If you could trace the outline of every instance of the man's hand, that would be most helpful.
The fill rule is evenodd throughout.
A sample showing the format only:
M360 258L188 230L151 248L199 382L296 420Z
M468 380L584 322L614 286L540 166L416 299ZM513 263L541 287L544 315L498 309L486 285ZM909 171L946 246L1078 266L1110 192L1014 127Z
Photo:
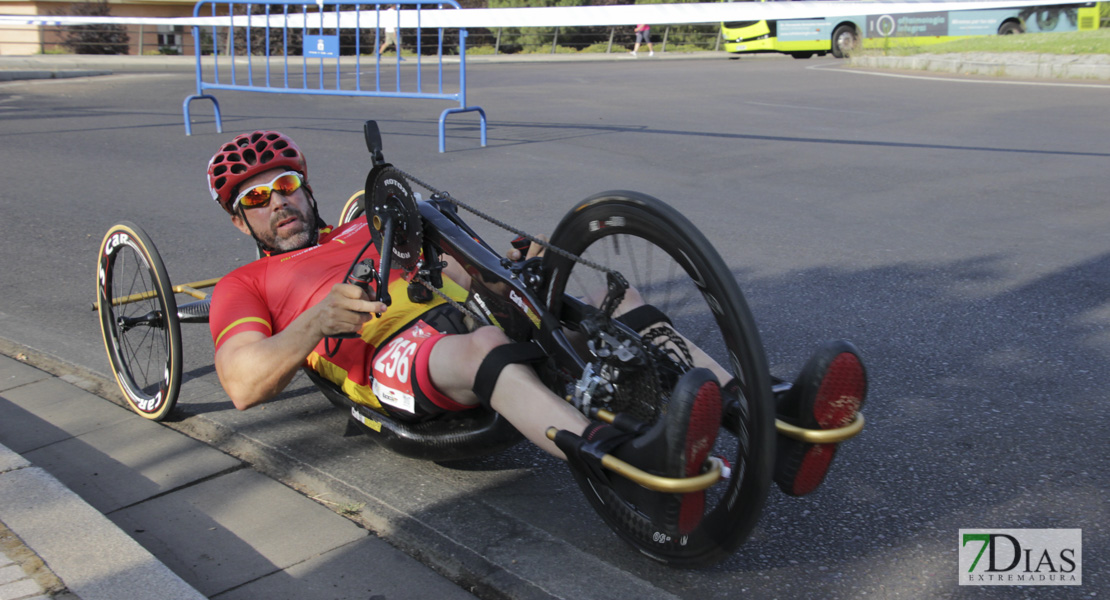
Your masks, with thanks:
M333 286L328 295L313 308L317 311L314 320L322 337L345 333L358 332L364 324L376 314L384 313L388 308L384 303L372 300L360 287L350 284L340 283Z
M544 255L545 248L539 244L527 240L523 238L518 238L512 241L513 248L508 252L507 257L513 261L517 261L529 259ZM544 235L538 235L537 238L547 243L548 238ZM527 253L523 252L525 243L527 243Z
M255 331L247 331L233 335L222 344L215 357L216 369L223 387L237 408L243 410L264 402L281 392L324 336L358 331L374 314L387 311L386 305L368 298L361 288L348 284L335 284L323 299L296 318L286 329L271 336Z

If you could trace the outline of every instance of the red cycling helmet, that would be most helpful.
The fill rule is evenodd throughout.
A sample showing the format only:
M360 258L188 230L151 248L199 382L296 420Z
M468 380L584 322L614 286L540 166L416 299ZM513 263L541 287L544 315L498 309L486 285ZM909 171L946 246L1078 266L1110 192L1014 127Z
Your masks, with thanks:
M276 168L284 168L296 171L305 176L307 166L305 157L291 139L282 133L274 131L256 131L252 133L236 136L232 141L222 146L209 162L207 170L209 187L213 199L230 214L234 214L230 205L239 186L246 180L261 172Z

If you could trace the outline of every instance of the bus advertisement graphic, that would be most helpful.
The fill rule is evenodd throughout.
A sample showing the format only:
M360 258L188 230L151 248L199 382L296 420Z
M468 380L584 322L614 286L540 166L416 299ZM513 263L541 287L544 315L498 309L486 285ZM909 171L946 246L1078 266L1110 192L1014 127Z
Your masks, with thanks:
M1003 35L1026 33L1064 32L1096 30L1099 26L1099 2L1069 4L919 12L903 14L862 14L850 16L785 19L773 21L742 21L721 23L725 51L739 53L762 52L781 52L804 58L829 52L840 58L855 48L879 48L934 44L970 36Z
M943 36L948 35L948 12L927 12L898 15L867 15L867 37L922 36Z

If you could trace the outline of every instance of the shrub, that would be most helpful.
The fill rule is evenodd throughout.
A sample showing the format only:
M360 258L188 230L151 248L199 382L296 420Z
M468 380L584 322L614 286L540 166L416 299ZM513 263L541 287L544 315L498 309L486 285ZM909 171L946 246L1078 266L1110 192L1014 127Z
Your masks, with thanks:
M76 54L92 54L99 55L128 54L130 40L125 26L118 24L90 24L66 26L62 28L62 45ZM106 0L100 0L93 2L87 2L72 4L67 14L78 16L110 16L110 10Z

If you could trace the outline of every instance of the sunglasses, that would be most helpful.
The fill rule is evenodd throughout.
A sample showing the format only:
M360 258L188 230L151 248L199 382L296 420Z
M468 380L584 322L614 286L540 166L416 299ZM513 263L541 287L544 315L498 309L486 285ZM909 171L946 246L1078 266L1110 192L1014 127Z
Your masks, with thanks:
M236 210L240 204L247 209L264 207L268 205L273 192L276 191L284 196L288 196L300 189L303 184L302 176L298 173L293 171L288 171L279 175L268 183L255 186L240 193L236 198L231 209Z

